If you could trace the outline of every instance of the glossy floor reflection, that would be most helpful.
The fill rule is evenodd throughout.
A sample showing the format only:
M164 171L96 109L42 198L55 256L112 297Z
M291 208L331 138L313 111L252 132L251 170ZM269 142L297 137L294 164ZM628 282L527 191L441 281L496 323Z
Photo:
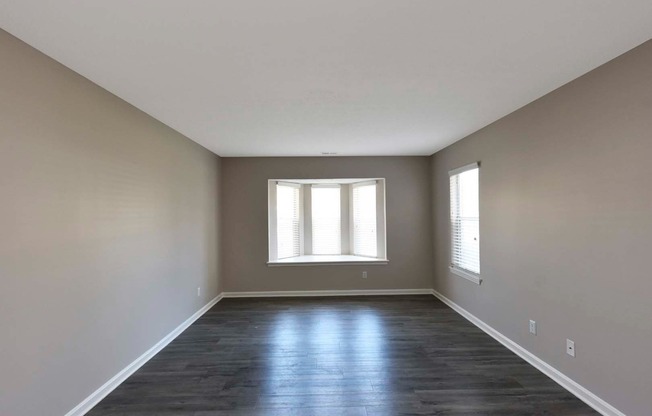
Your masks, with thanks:
M431 296L391 296L383 297L224 299L93 409L90 416L142 415L190 415L194 416L243 415L295 416L464 415L597 415L590 408L535 369Z

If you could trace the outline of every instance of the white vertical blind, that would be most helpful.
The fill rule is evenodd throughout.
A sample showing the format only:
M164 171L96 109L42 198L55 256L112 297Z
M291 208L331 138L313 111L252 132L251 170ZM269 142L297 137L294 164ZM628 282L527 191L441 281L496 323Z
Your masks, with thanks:
M339 185L313 185L311 189L312 209L311 207L312 219L312 254L319 255L341 255L341 190Z
M377 203L377 184L374 182L358 184L352 184L353 208L353 255L372 257L377 257L377 215L376 211Z
M451 266L477 274L480 274L479 240L479 168L474 164L472 168L450 175L450 190L451 238Z
M277 220L277 256L279 259L297 256L301 255L300 222L300 185L278 183L276 186L277 210L276 208Z

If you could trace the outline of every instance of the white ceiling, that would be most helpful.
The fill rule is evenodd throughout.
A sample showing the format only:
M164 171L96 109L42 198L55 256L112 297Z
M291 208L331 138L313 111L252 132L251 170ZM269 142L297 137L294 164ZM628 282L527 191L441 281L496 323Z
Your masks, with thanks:
M652 37L652 1L646 0L277 0L0 0L1 27L221 156L272 156L319 155L323 152L335 152L339 155L428 155L452 143Z

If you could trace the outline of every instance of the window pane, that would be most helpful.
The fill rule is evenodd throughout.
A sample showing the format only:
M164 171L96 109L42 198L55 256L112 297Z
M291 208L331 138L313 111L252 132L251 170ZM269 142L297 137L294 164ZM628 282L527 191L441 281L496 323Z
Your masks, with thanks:
M475 168L450 177L451 197L451 259L453 266L479 274L480 270L479 253L479 169Z
M337 255L341 254L341 216L340 185L327 187L312 186L312 253L316 255Z
M277 246L277 255L278 259L296 256L300 256L300 191L299 187L277 184Z
M372 257L377 257L377 241L376 194L377 188L376 184L367 184L369 185L353 186L353 253L356 255Z

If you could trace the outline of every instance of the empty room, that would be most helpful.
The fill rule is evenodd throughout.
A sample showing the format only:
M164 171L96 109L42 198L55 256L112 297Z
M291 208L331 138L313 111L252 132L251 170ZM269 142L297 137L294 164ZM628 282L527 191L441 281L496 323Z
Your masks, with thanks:
M189 0L0 0L0 416L566 416L652 416L652 395L652 12L651 0Z

